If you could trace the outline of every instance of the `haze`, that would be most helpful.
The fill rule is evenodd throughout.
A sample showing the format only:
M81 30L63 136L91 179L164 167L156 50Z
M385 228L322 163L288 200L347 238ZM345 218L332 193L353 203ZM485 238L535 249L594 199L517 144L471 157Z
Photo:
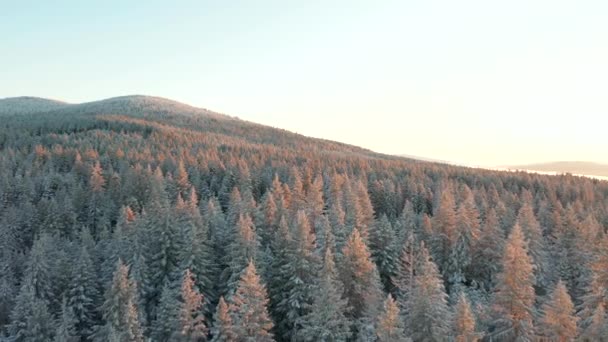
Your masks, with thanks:
M377 2L317 1L302 3L278 1L184 2L141 2L106 1L95 4L77 1L29 2L3 2L0 25L0 97L30 95L79 102L126 94L146 94L162 96L304 134L350 143L386 153L415 155L473 165L491 166L522 164L558 160L582 160L608 163L604 118L608 112L608 3L601 1L513 1L500 3L484 1L381 1Z

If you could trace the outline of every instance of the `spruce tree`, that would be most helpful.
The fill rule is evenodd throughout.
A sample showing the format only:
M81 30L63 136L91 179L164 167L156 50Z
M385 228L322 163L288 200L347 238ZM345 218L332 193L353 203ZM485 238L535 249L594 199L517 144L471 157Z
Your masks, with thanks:
M502 262L502 272L498 275L496 291L494 298L494 306L497 316L493 336L498 339L519 340L530 340L534 338L534 330L533 321L535 296L534 287L535 281L532 260L527 251L527 244L520 225L515 223L505 247Z
M178 340L192 342L201 341L206 339L207 331L207 327L205 323L205 318L202 311L203 303L203 297L198 291L195 285L192 273L187 269L183 277L180 294L181 300L177 318L178 318Z
M214 315L214 324L212 330L212 342L234 342L238 341L230 313L228 305L222 296L219 301L216 311Z
M351 327L352 323L346 316L348 311L347 300L343 298L343 292L344 288L342 283L339 279L334 261L334 257L330 247L325 249L323 265L319 273L319 279L313 295L313 302L309 307L308 313L299 320L297 324L301 327L297 334L297 340L306 341L347 341L351 335Z
M378 342L403 342L408 341L405 336L405 328L399 310L398 306L393 297L389 294L384 304L383 312L381 314L376 325L376 334Z
M282 274L281 278L286 280L280 287L280 292L285 296L277 304L276 309L278 313L277 327L281 334L286 339L292 339L297 333L297 328L296 323L301 317L307 313L308 307L312 302L312 291L315 284L317 270L319 265L319 261L315 251L316 247L314 241L315 237L312 231L305 212L301 210L297 212L292 232L293 237L287 247L286 261L278 271Z
M77 257L71 280L67 292L67 304L74 315L76 320L76 331L78 335L87 337L91 335L95 326L99 324L99 314L98 309L100 302L100 298L98 288L97 276L95 272L94 265L85 246L82 246Z
M600 303L593 312L592 316L590 318L588 323L581 331L579 339L586 342L593 342L598 341L603 342L608 340L605 336L608 336L608 322L607 318L604 304Z
M563 282L560 280L553 291L548 302L543 305L542 310L543 315L539 325L539 329L541 336L551 341L568 341L573 340L577 335L577 318L574 314L574 306Z
M415 268L417 259L416 250L416 239L413 233L410 233L404 242L398 264L396 273L393 278L393 282L396 287L396 297L400 307L402 315L406 316L409 311L408 303L413 289L414 283Z
M348 301L350 310L349 317L354 320L361 320L364 316L375 317L380 308L383 296L379 277L376 266L371 259L371 255L366 246L358 230L356 228L352 232L343 250L340 262L340 272L341 278L345 287L345 296Z
M229 307L234 328L234 332L237 337L237 341L256 341L265 342L274 341L273 335L271 331L273 327L273 323L270 318L267 310L268 300L266 290L257 273L254 263L251 260L248 265L244 270L238 282L235 294L231 298Z
M103 317L106 325L100 327L96 335L96 340L101 341L106 341L112 336L122 342L143 342L143 332L140 324L139 315L137 307L137 291L135 282L130 279L128 266L124 265L120 259L117 266L112 282L105 294L105 301L102 307Z
M71 308L67 305L67 301L64 297L62 304L62 308L60 317L56 324L56 327L54 341L57 342L76 342L81 340L82 336L77 333L76 328L77 320Z
M393 227L387 216L383 213L382 217L370 228L369 246L372 258L376 263L384 289L392 290L394 286L392 279L395 275L397 267L397 261L399 257L399 250L397 246L398 240Z
M416 275L414 279L414 283L408 305L409 311L407 318L407 328L411 337L415 341L442 341L449 333L450 314L447 303L447 295L444 288L443 282L436 265L431 259L425 246L421 245L416 264Z
M469 302L464 292L461 292L457 303L454 309L452 324L452 334L456 342L471 342L478 341L480 337L478 333L476 333L476 321Z

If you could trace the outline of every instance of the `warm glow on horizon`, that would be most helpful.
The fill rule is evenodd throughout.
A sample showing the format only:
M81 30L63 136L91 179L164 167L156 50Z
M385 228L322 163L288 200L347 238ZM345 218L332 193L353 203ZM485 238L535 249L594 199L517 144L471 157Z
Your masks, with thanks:
M213 2L178 2L169 6L162 2L146 2L145 6L114 1L94 5L73 1L33 4L21 3L5 4L0 24L2 75L0 97L30 95L81 102L128 94L144 94L161 96L303 134L357 145L383 153L411 155L482 166L498 166L562 160L581 160L608 163L605 127L608 114L608 3L597 1L517 1L501 3L482 1L448 1L314 2L301 5L277 1L217 3Z

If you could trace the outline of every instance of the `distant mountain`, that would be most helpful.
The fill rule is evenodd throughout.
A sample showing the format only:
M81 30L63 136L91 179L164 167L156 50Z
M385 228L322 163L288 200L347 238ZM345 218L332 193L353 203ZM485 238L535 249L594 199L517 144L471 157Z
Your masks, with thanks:
M60 101L36 97L26 96L21 97L16 97L0 99L0 114L18 114L40 112L54 110L64 108L71 105Z
M559 161L555 162L542 163L525 165L507 166L508 169L526 170L533 171L563 173L570 173L580 175L608 177L608 165L599 163L579 161Z

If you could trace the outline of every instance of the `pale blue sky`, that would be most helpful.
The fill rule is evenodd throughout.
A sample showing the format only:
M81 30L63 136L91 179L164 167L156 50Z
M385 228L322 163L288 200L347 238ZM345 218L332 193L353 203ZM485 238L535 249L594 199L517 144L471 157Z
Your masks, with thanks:
M346 142L386 153L408 154L478 165L492 166L554 160L586 160L608 163L608 1L405 1L16 1L0 0L0 97L31 95L80 102L130 94L144 94L161 96L304 134Z

